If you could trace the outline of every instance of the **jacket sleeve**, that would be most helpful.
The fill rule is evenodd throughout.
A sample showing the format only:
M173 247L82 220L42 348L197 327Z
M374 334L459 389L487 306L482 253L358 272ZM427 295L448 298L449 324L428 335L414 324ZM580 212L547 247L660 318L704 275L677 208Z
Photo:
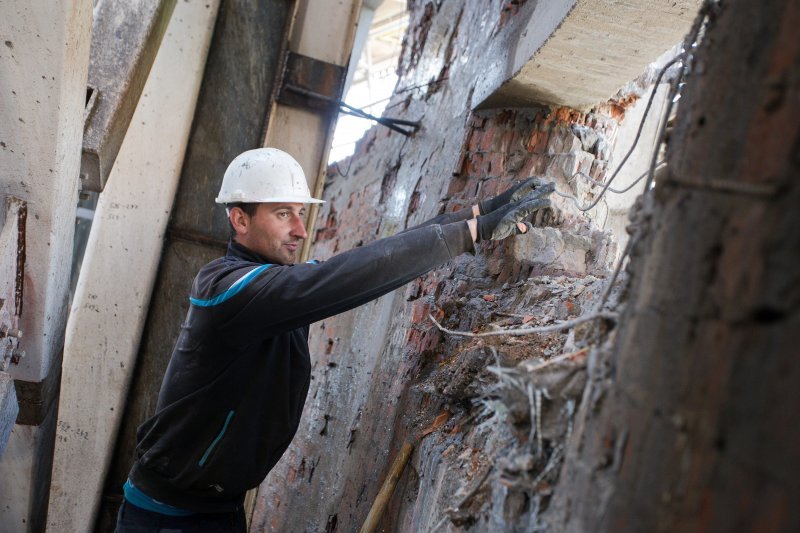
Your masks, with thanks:
M435 224L444 225L462 221L467 221L474 217L472 210L472 206L467 207L455 212L441 214L418 225L400 232L399 235L413 230Z
M434 224L404 232L337 255L322 263L261 267L244 274L239 283L246 281L246 285L238 289L236 295L217 305L205 306L205 312L218 314L211 322L219 324L220 331L227 335L268 337L309 324L356 307L381 296L405 284L462 253L473 250L473 244L467 224L463 221L442 226Z

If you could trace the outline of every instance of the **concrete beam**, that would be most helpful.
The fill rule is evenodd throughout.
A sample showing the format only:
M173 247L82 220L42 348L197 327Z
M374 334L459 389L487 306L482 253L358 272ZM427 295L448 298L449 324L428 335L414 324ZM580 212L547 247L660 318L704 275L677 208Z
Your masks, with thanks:
M498 48L502 56L493 63L482 81L476 87L472 102L473 108L516 107L545 103L585 110L612 97L618 90L674 45L681 41L696 15L702 0L634 0L623 2L608 0L572 0L568 1L528 2L509 23L511 27L503 33L504 46Z
M79 182L80 155L91 30L92 0L12 0L3 3L0 18L0 195L17 197L27 203L24 279L18 328L24 333L18 345L27 355L9 369L18 389L24 388L31 393L31 402L21 402L20 418L33 425L15 425L0 464L0 522L4 531L40 530L43 526L46 503L46 485L50 470L54 420L53 396L46 396L42 384L48 376L57 374L63 342L75 216ZM26 416L26 405L39 405L35 416Z
M93 23L90 66L87 91L87 105L81 166L81 185L83 190L102 191L117 156L175 6L176 0L104 0L96 6Z
M361 1L355 0L345 0L334 10L313 9L311 0L302 0L298 4L289 44L291 51L335 65L346 66L350 63L350 53L354 39ZM321 164L327 161L329 131L335 123L335 116L326 113L275 103L270 114L264 145L279 148L288 152L301 164L309 181L309 186L313 190L321 170Z
M318 198L322 191L325 171L337 115L336 110L320 112L275 102L269 114L269 120L263 146L280 148L291 154L303 167L313 195ZM336 9L312 9L312 0L299 0L290 37L290 51L342 67L349 65L361 7L361 0L342 0ZM311 205L307 218L308 233L312 234L318 206ZM300 259L307 260L312 239L307 239L304 244Z
M98 508L106 472L110 462L134 367L151 292L158 268L166 225L171 212L218 7L219 0L201 2L180 2L169 25L107 184L98 204L67 327L55 450L48 516L48 531L90 531Z

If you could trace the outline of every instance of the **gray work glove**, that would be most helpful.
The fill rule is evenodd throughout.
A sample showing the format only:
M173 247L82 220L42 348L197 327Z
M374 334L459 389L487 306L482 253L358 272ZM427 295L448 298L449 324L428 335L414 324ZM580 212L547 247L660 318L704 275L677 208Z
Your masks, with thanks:
M546 184L541 178L536 177L532 177L514 185L504 192L494 197L478 202L480 215L486 215L508 204L516 202L526 197L538 188Z
M521 200L498 208L486 215L476 217L477 227L477 242L488 240L500 240L512 235L524 233L516 224L524 221L536 211L551 205L550 200L546 197L554 191L555 187L553 183L539 184L535 190ZM531 227L527 222L526 226Z

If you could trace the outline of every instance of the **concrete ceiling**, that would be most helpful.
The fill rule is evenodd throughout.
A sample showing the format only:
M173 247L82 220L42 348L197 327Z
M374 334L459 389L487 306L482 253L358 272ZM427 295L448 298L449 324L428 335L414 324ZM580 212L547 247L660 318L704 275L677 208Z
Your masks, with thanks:
M629 81L643 72L646 66L683 39L696 15L702 0L571 0L529 2L525 4L501 39L503 43L497 48L498 60L483 82L477 86L473 103L474 107L522 106L538 103L561 105L579 109L585 109L607 100Z

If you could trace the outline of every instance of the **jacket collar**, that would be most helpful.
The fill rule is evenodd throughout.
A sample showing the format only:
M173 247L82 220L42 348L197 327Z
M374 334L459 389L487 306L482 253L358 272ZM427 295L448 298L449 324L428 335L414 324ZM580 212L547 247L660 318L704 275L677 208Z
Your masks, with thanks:
M269 260L260 254L250 249L231 239L230 239L228 243L227 251L226 255L252 262L264 264L272 264Z

